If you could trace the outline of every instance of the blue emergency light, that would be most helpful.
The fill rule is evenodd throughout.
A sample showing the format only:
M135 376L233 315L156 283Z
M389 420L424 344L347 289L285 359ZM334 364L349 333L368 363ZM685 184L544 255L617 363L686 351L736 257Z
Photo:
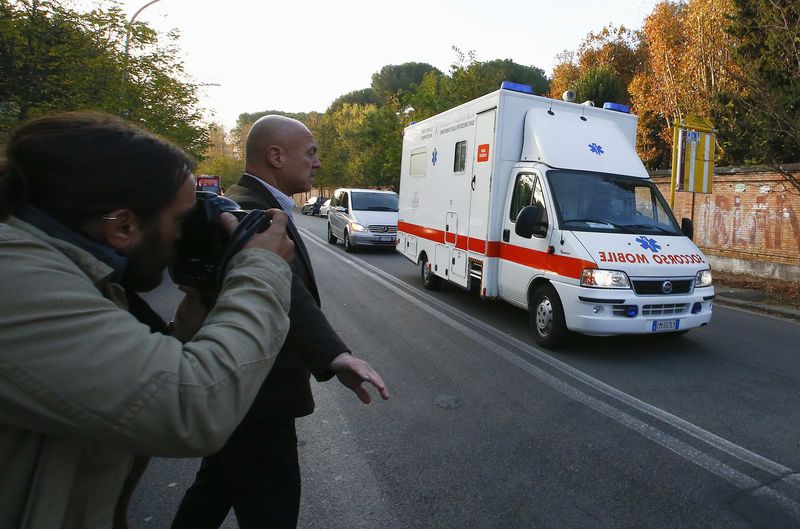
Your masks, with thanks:
M503 81L501 84L501 89L503 89L520 92L522 93L533 94L533 89L531 86L519 83L508 81Z
M606 102L602 105L604 110L610 110L619 112L624 113L630 113L630 107L622 104L610 102Z

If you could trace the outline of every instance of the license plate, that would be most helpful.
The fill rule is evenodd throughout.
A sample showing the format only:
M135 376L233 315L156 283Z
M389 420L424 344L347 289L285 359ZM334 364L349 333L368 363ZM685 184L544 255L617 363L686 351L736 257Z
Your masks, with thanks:
M673 320L669 320L653 321L652 332L670 331L679 329L679 322L678 318Z
M379 236L378 239L380 241L393 241L395 237L391 236Z

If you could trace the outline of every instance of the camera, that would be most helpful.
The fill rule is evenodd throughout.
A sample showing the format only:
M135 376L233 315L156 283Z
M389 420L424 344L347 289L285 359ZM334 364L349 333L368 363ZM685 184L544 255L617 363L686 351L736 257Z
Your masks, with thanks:
M174 283L206 289L220 288L225 269L229 260L254 234L265 230L270 224L263 210L243 210L234 200L205 191L196 191L196 205L184 221L182 227L182 237L176 242L176 255L169 267L169 273ZM232 213L240 222L233 235L229 235L220 222L219 217L222 212Z

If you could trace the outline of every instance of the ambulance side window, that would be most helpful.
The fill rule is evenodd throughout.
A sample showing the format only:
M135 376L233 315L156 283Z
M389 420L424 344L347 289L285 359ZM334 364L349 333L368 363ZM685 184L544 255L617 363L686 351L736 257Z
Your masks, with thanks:
M455 143L454 165L453 169L454 173L464 173L466 165L467 141L466 140Z
M532 205L538 205L541 209L543 214L541 220L546 223L548 219L545 204L543 187L540 180L537 175L529 174L518 174L511 202L510 213L510 221L515 222L519 213L525 206Z
M413 149L410 154L409 173L409 177L425 177L428 159L426 147L418 147Z
M534 175L530 174L519 174L517 177L511 202L510 215L510 221L515 222L519 213L525 206L530 205L533 194L534 186Z
M531 204L536 205L540 208L542 212L542 216L540 220L543 222L548 222L548 217L546 208L545 204L544 193L542 183L540 177L536 175L533 195Z

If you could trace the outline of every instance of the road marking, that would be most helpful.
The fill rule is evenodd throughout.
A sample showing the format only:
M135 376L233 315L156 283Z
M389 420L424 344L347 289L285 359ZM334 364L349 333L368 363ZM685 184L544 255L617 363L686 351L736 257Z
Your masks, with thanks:
M509 344L530 356L597 391L677 429L741 461L770 474L785 483L800 491L800 481L792 469L750 451L689 422L617 389L552 357L543 351L503 333L487 324L416 289L378 268L353 256L345 256L334 250L324 241L305 228L300 228L305 238L340 261L359 271L393 292L554 389L615 421L741 489L758 489L760 494L777 503L794 518L800 520L800 503L769 487L763 487L761 481L735 469L703 451L690 445L610 404L602 401L520 357L474 330L477 329ZM464 324L442 312L445 310L470 324Z

